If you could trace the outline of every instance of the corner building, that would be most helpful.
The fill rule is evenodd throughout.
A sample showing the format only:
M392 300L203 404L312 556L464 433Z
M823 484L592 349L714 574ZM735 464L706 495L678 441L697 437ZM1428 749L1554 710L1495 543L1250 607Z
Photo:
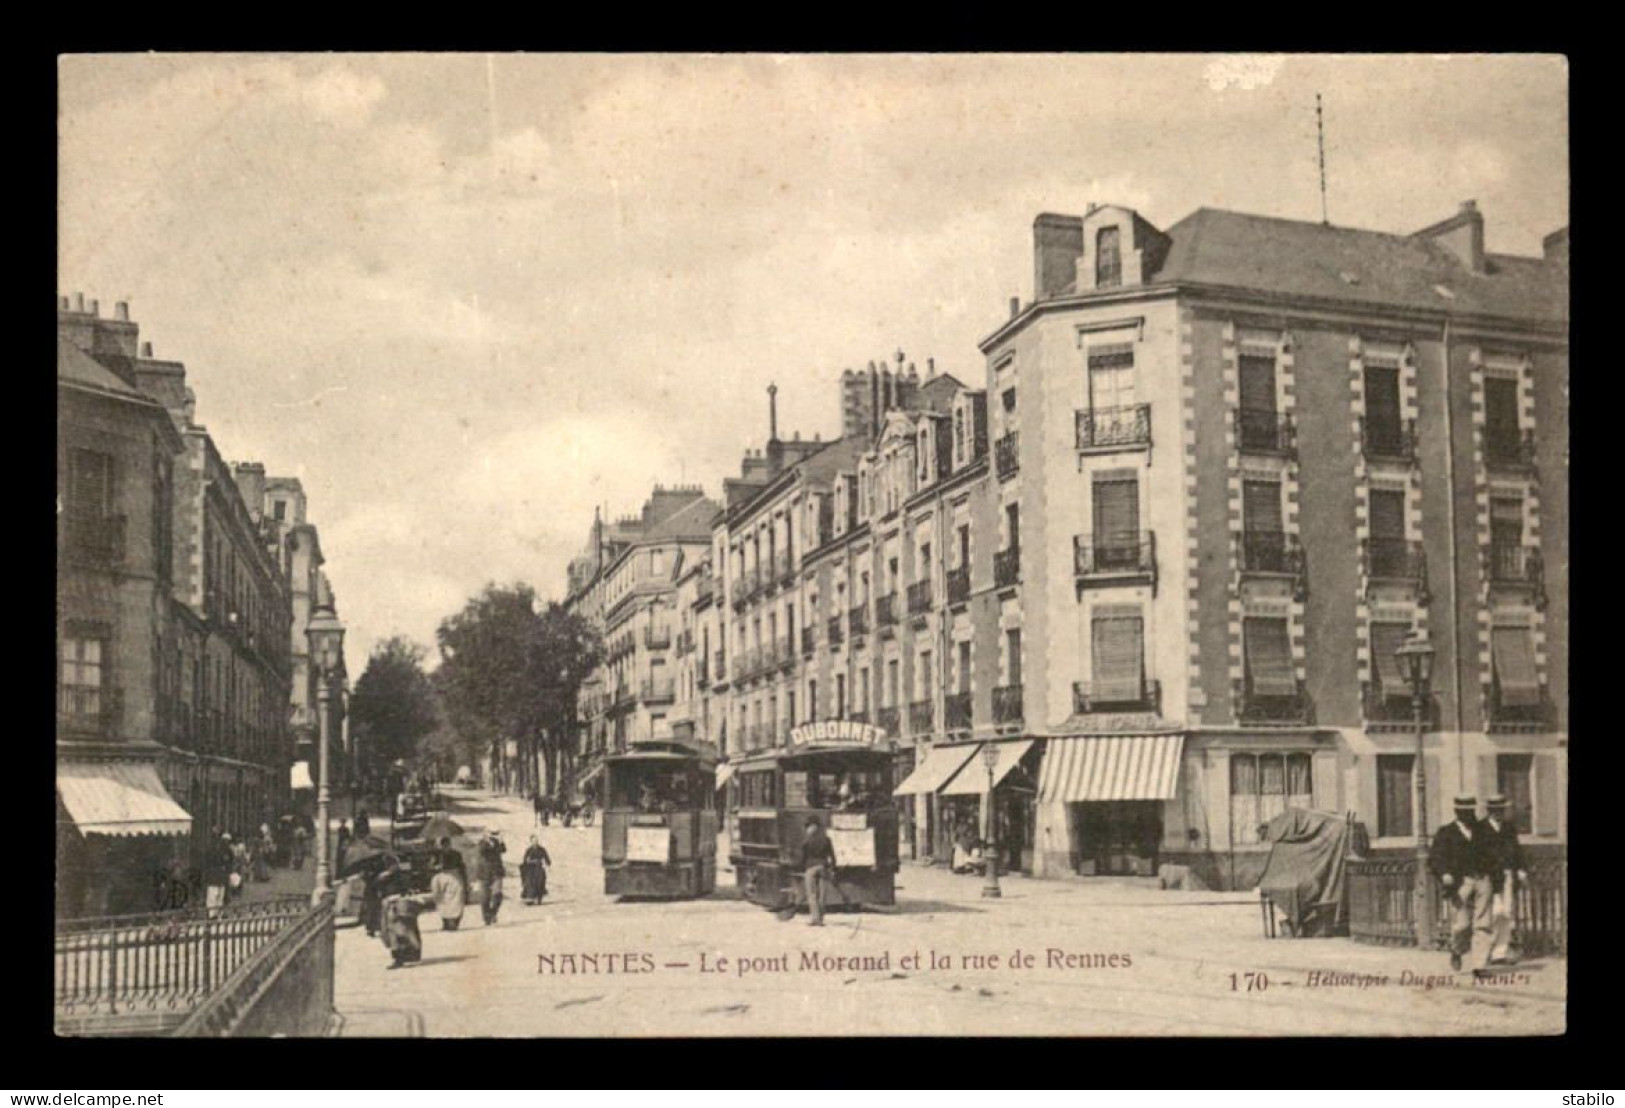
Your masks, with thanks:
M1415 628L1437 648L1425 750L1429 831L1440 826L1451 793L1508 794L1526 844L1555 847L1565 842L1567 761L1567 593L1567 524L1567 230L1551 235L1539 259L1485 253L1482 216L1470 202L1456 216L1412 234L1379 233L1202 209L1163 232L1124 207L1092 207L1084 217L1040 215L1034 225L1035 298L983 341L993 462L987 488L1002 544L991 565L1002 647L997 665L971 655L973 734L1018 733L1039 761L1029 829L1033 873L1161 875L1212 888L1251 888L1267 856L1259 828L1287 805L1355 811L1378 849L1413 846L1414 723L1394 649Z

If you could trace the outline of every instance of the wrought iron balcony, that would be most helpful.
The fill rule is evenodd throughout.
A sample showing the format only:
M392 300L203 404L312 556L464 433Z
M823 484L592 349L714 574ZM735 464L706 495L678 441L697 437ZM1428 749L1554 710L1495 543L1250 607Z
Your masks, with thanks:
M850 609L848 615L848 629L852 638L855 639L868 633L870 629L869 608L863 604Z
M1073 713L1080 715L1111 713L1144 712L1161 713L1160 681L1143 679L1137 682L1130 681L1124 682L1079 681L1073 683Z
M928 735L933 731L934 719L933 702L930 698L912 702L909 707L909 723L910 733L914 735Z
M907 589L907 611L912 615L922 614L929 611L932 605L932 581L928 578L909 585Z
M995 724L1020 724L1023 719L1023 685L1012 685L993 688L993 717Z
M890 737L897 737L901 734L899 728L900 718L900 708L893 706L878 709L876 713L876 725Z
M1301 681L1296 681L1292 691L1273 687L1262 690L1256 689L1251 677L1235 682L1233 692L1238 722L1252 724L1313 724L1312 706Z
M950 731L967 730L972 727L972 693L966 692L949 694L944 697L945 719L945 729Z
M1291 456L1296 454L1295 424L1291 416L1282 414L1273 409L1261 409L1239 408L1234 411L1236 438L1240 450L1249 453Z
M1301 576L1304 571L1304 557L1301 543L1296 535L1278 531L1249 531L1242 532L1239 540L1241 557L1240 564L1243 573L1283 574Z
M1408 688L1388 689L1377 683L1366 682L1361 685L1362 714L1369 731L1408 732L1414 730L1415 724L1414 698ZM1430 696L1423 709L1423 728L1430 731L1438 729L1437 701Z
M867 709L850 711L847 717L850 721L861 724L865 724L869 723L869 713Z
M62 734L101 737L112 737L116 735L121 721L122 689L109 687L58 686L57 729Z
M1533 694L1524 696L1510 695L1504 690L1499 679L1484 686L1485 707L1489 730L1499 732L1513 732L1530 733L1547 731L1555 728L1555 709L1544 683Z
M1103 409L1081 409L1076 411L1076 447L1080 450L1108 451L1137 449L1149 446L1151 441L1150 404L1140 404Z
M1536 467L1536 444L1533 430L1499 426L1486 426L1484 440L1485 461L1487 466L1503 469L1528 470Z
M1418 438L1415 419L1398 420L1374 417L1367 415L1360 418L1362 450L1367 458L1385 459L1409 462L1414 461L1417 455Z
M804 655L814 653L816 649L817 639L815 626L804 626L800 632L801 651Z
M946 585L947 601L950 606L958 606L967 603L970 590L970 572L968 566L961 566L954 569L948 570L945 576Z
M1001 589L1014 586L1020 582L1020 546L1013 546L995 553L994 562L995 586Z
M731 590L731 601L734 608L738 609L744 607L756 591L756 575L754 570L742 571L734 581Z
M644 645L650 649L666 649L672 646L673 636L670 627L659 627L652 626L644 628Z
M1009 478L1019 471L1019 432L1011 431L997 440L995 444L995 464L997 475L1001 481Z
M833 647L840 646L845 640L845 617L837 615L829 618L827 625L827 635L829 643Z
M644 679L641 688L641 699L647 703L659 703L670 702L674 699L675 689L675 681L669 677L659 679Z
M126 551L126 517L121 514L96 514L70 511L62 517L67 555L109 566L122 562Z
M1154 534L1150 531L1115 535L1079 535L1074 538L1075 575L1081 583L1095 583L1125 579L1155 580L1156 570Z
M784 636L777 641L775 648L775 664L782 669L793 666L796 656L792 639L788 636Z
M886 594L876 598L875 614L876 618L876 624L881 633L887 633L894 630L898 619L895 594Z
M1484 549L1485 575L1492 583L1530 586L1540 589L1544 588L1544 573L1543 556L1538 546L1518 543L1492 543Z
M1364 541L1362 548L1363 567L1368 579L1375 580L1416 582L1425 592L1427 584L1427 561L1425 548L1420 541L1380 538L1371 538Z

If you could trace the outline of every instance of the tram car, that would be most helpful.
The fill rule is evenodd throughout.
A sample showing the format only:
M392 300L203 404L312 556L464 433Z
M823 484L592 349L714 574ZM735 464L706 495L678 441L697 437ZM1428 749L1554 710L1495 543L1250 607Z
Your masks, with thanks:
M805 725L791 732L791 746L744 755L736 764L729 782L730 856L742 896L754 903L777 911L806 905L801 854L807 818L816 817L830 838L837 862L825 894L826 909L894 905L899 835L897 812L892 796L892 755L883 744L884 734L867 725L831 722Z
M679 743L640 744L628 752L609 756L604 759L602 826L602 860L606 893L624 898L695 898L715 891L718 818L710 804L715 792L715 765L710 759Z

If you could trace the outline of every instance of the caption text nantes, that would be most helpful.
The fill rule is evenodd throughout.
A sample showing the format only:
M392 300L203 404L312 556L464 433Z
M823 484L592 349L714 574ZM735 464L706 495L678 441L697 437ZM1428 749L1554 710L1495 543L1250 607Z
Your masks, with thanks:
M539 953L537 973L548 975L635 975L671 970L741 977L768 974L859 972L1083 970L1132 968L1132 956L1127 953L1083 953L1051 948L1031 952L1019 948L1006 953L953 953L937 951L884 952L876 955L840 956L811 951L749 956L703 953L690 960L661 960L646 952L604 953Z

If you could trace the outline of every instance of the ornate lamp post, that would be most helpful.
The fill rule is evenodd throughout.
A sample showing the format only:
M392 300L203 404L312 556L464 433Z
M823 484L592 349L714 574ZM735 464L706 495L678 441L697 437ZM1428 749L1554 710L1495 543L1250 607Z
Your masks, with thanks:
M988 774L986 851L984 855L986 879L982 891L983 898L1000 898L1002 894L998 877L998 865L997 822L995 816L994 774L999 761L999 747L993 743L984 743L980 754Z
M1396 651L1397 659L1411 689L1415 727L1415 750L1413 767L1414 803L1416 826L1416 874L1414 884L1414 916L1419 950L1431 950L1434 935L1433 903L1430 891L1428 831L1427 826L1425 754L1426 712L1430 695L1431 677L1435 651L1422 632L1414 630Z
M331 793L330 779L331 711L332 686L342 666L342 648L345 626L337 617L329 603L324 602L315 609L306 630L311 663L316 669L318 710L318 772L316 834L315 838L316 868L312 900L315 904L328 894L331 883L331 862L329 844L329 828Z

